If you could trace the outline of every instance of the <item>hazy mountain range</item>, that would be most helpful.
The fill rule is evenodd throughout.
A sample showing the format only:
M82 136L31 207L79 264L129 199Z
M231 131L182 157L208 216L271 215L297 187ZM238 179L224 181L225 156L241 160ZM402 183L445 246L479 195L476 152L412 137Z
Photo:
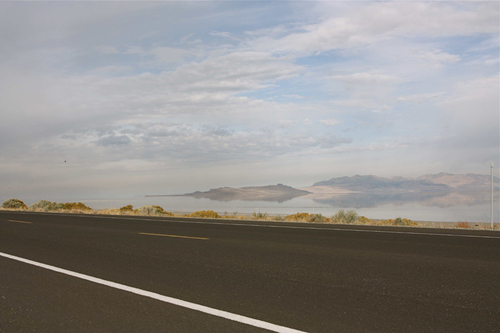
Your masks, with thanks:
M246 200L272 201L281 202L298 197L306 196L317 201L335 206L362 207L369 207L385 203L416 201L431 205L446 206L454 205L453 201L458 201L462 204L476 204L487 200L489 192L490 176L475 174L458 174L441 173L425 175L417 178L406 178L400 177L386 178L369 175L358 175L350 177L340 177L314 183L312 186L298 189L281 184L256 187L233 188L225 187L214 189L204 192L199 191L183 195L199 198L206 198L219 201ZM494 176L494 183L495 191L499 190L499 178Z
M445 172L437 174L429 174L416 178L406 178L400 177L386 178L369 175L365 176L341 177L315 183L312 187L320 186L339 187L347 190L364 192L371 191L393 191L397 190L410 191L448 191L453 190L457 191L469 189L482 188L485 186L490 186L490 176L486 175L472 174L450 174ZM494 176L494 185L498 186L499 182L499 178Z

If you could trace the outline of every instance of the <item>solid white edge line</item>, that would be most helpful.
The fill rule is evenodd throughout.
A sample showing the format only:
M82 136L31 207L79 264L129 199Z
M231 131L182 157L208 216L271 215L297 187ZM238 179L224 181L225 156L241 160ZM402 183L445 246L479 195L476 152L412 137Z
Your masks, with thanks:
M205 313L252 326L265 329L276 332L289 333L305 333L305 332L277 325L259 320L208 307L155 293L117 283L60 268L19 257L0 252L0 256L53 271L92 282L128 292L147 297L193 310Z
M315 227L293 226L275 225L253 224L212 222L207 218L207 222L178 220L169 219L167 220L142 218L129 218L120 216L88 215L57 213L53 213L62 216L68 216L86 218L120 219L134 221L146 221L167 222L191 224L225 225L256 227L284 228L293 229L318 230L328 230L337 231L356 232L377 233L400 234L431 236L442 236L453 237L474 238L500 239L500 237L490 236L476 235L454 234L436 233L414 232L379 230L334 228L329 227L321 228ZM27 214L23 212L18 212L22 214Z

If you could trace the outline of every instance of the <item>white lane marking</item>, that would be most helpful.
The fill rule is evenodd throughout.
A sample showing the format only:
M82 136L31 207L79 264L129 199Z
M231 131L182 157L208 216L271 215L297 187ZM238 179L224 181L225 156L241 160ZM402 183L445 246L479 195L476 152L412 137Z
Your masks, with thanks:
M305 332L277 325L259 320L243 316L197 304L151 292L98 278L49 265L0 252L0 256L18 261L53 271L71 276L99 284L158 300L175 305L194 310L223 318L249 325L260 328L266 329L274 332L291 333L305 333Z
M175 235L165 234L149 233L145 233L141 232L140 235L144 235L159 236L167 237L180 238L190 239L203 240L209 240L209 238L196 237L188 236Z
M358 229L350 229L326 227L322 228L316 227L292 226L276 225L253 224L233 223L211 222L214 220L207 219L207 222L178 220L169 219L167 220L140 218L130 218L119 216L104 216L71 214L59 213L45 213L48 214L56 214L64 216L68 216L86 218L120 219L135 221L145 221L168 222L192 224L223 225L257 227L281 228L294 229L317 230L324 230L352 232L378 233L397 234L419 235L426 236L441 236L452 237L475 238L500 239L500 237L479 235L452 234L438 233L414 232L398 231L380 230ZM30 214L28 213L18 212L22 214ZM384 227L390 227L389 225Z
M7 220L10 222L23 223L28 224L32 224L32 222L25 221L15 220Z

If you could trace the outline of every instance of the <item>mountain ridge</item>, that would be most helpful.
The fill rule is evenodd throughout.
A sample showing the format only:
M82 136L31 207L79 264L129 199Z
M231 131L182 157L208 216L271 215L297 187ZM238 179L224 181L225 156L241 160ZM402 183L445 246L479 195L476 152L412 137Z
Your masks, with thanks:
M485 186L490 184L490 176L470 173L466 174L453 174L442 172L437 174L428 174L415 178L395 177L387 178L370 175L361 175L338 177L327 180L314 183L312 186L322 186L339 187L348 190L360 191L385 190L446 190L463 189L473 187ZM494 184L499 184L499 178L494 176Z
M235 188L227 187L222 187L203 192L198 191L181 195L220 201L245 200L250 201L272 201L283 202L301 196L325 197L353 193L379 194L416 193L427 193L431 195L444 195L457 192L471 192L479 190L483 191L490 187L490 176L470 173L466 174L453 174L442 172L437 174L427 174L416 178L398 177L387 178L371 175L361 175L337 177L329 180L317 182L311 186L297 189L283 184ZM494 187L497 192L500 182L498 177L494 177Z

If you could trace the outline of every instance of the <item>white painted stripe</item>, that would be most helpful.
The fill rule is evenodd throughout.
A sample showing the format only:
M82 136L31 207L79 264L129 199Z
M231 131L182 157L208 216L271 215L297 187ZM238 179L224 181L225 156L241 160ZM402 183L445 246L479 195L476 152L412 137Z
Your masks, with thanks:
M292 333L305 333L305 332L277 325L259 320L243 316L197 304L166 296L132 287L98 278L64 269L15 256L0 252L0 256L18 261L60 273L92 282L128 292L147 297L175 305L194 310L223 318L275 332Z
M32 224L32 222L25 221L13 220L7 220L10 222L23 223L28 224Z
M351 232L377 233L396 234L418 235L425 236L441 236L450 237L473 238L500 239L500 237L479 235L463 234L438 233L418 232L395 231L385 230L335 228L327 226L322 228L318 227L295 226L260 224L236 223L214 222L213 218L206 221L191 221L168 219L134 218L129 218L121 216L91 215L68 214L64 213L40 213L43 214L56 214L62 216L66 216L86 218L118 219L136 221L146 221L167 222L190 224L201 224L214 225L235 226L258 227L294 229L334 231ZM22 214L29 214L31 213L16 212ZM383 227L390 228L393 226L380 226Z
M141 231L140 235L145 235L158 236L167 237L188 239L205 240L209 240L209 238L195 237L190 236L172 235L166 234L148 233L142 233Z

